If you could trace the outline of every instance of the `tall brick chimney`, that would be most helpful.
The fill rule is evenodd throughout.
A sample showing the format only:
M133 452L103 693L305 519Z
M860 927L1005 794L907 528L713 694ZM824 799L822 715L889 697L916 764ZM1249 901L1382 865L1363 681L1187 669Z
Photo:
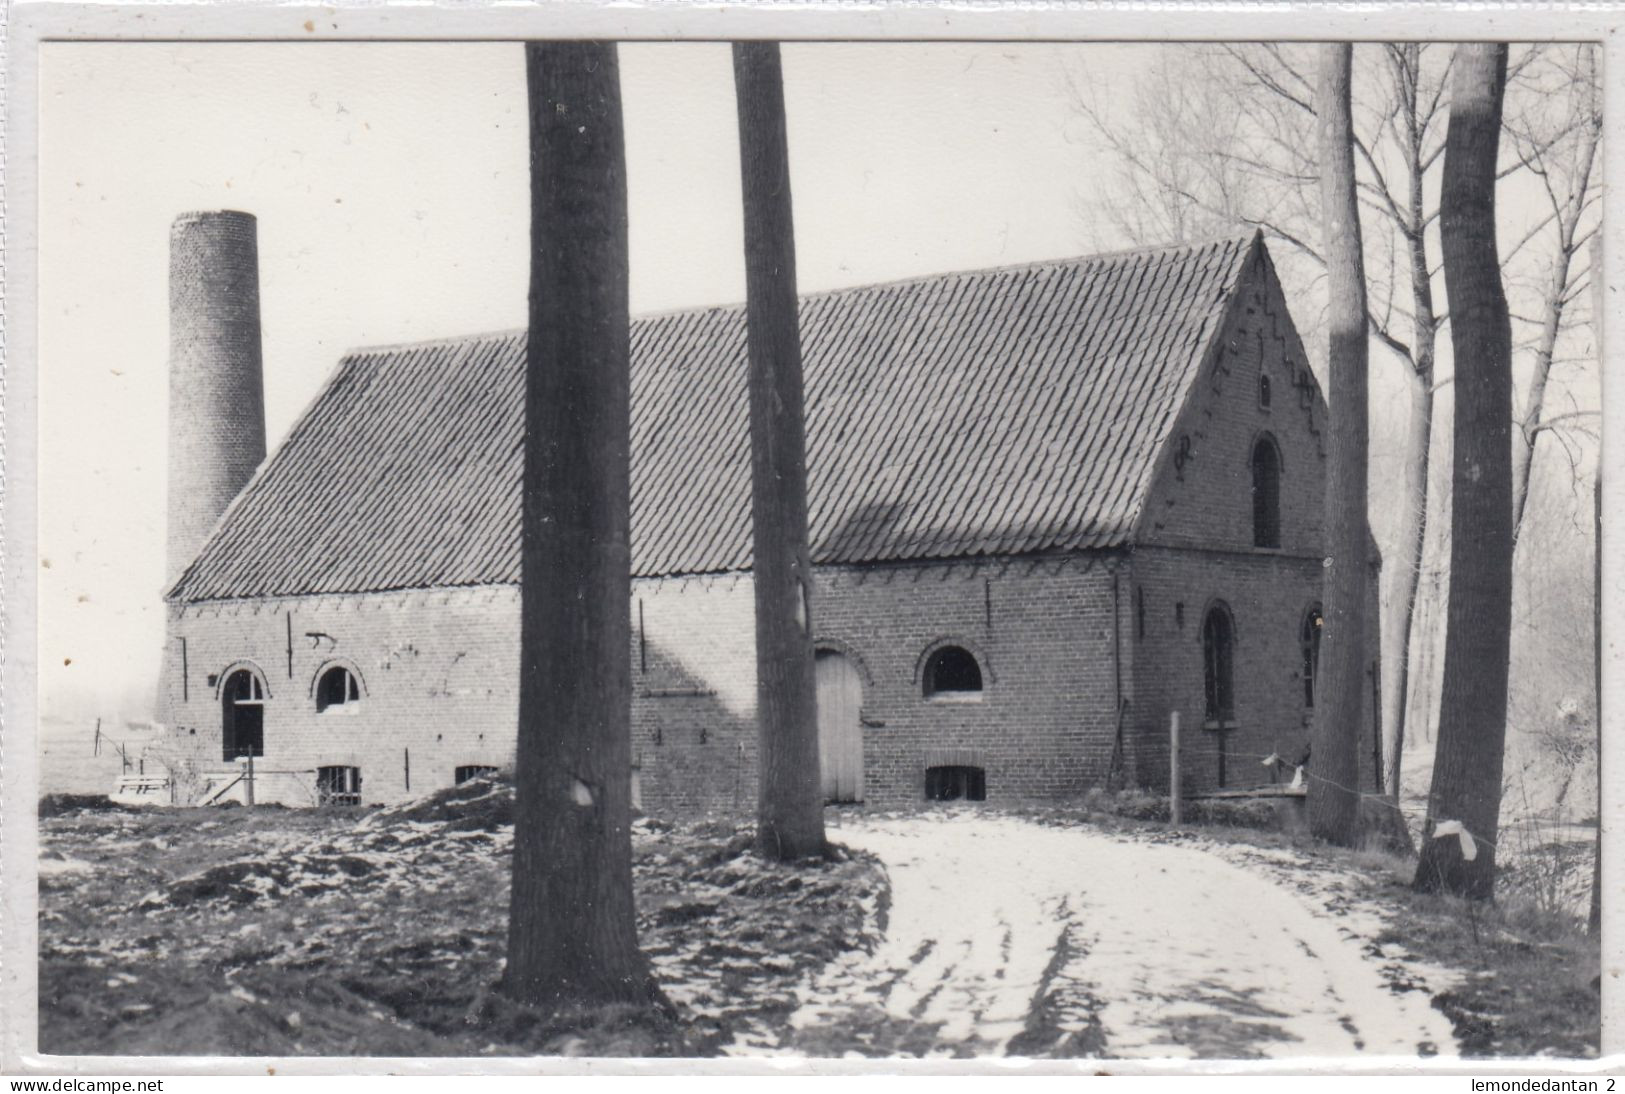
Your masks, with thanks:
M168 475L167 580L172 581L190 564L215 523L264 458L266 449L255 216L238 210L184 213L172 224L170 260L170 370Z

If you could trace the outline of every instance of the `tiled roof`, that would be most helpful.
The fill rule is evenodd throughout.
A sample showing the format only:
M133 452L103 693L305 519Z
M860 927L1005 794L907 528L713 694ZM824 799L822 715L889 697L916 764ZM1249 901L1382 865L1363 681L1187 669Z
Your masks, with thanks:
M1237 240L956 274L812 295L802 300L812 547L815 562L865 562L1097 548L1124 544L1132 534L1155 462L1255 243ZM520 573L519 528L525 338L522 332L354 352L344 359L330 384L230 508L170 596L183 601L516 582ZM744 308L735 305L639 318L633 324L633 568L640 575L729 571L751 566Z

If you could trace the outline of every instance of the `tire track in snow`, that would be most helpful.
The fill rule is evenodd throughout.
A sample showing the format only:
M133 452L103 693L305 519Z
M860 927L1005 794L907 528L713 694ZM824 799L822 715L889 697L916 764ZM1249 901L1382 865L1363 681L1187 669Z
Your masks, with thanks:
M1052 828L984 812L851 819L833 838L883 859L892 882L888 930L876 952L835 962L805 987L781 1051L923 1055L1100 1055L1109 1057L1415 1055L1434 1046L1454 1048L1449 1022L1430 1006L1428 993L1392 991L1354 934L1297 891L1200 849L1086 828Z

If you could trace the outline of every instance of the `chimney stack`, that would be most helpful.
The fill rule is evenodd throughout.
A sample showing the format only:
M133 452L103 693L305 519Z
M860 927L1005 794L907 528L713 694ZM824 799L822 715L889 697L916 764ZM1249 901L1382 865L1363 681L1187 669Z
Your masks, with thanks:
M172 225L170 257L170 365L167 558L168 580L175 580L193 560L213 526L262 461L266 453L256 220L252 214L230 210L182 214Z

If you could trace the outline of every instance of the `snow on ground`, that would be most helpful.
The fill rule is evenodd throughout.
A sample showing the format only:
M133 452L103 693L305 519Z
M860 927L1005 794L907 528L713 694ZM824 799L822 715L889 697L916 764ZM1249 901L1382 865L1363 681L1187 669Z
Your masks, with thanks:
M935 1055L1095 1055L1109 1057L1225 1057L1455 1054L1451 1027L1417 980L1386 975L1370 937L1382 922L1324 879L1305 887L1294 883L1291 862L1231 855L1205 841L1074 827L1050 827L982 811L852 819L831 838L880 857L893 885L884 942L872 954L852 953L806 983L785 1044L740 1043L735 1051L816 1051L823 1040L844 1040L861 1051Z

